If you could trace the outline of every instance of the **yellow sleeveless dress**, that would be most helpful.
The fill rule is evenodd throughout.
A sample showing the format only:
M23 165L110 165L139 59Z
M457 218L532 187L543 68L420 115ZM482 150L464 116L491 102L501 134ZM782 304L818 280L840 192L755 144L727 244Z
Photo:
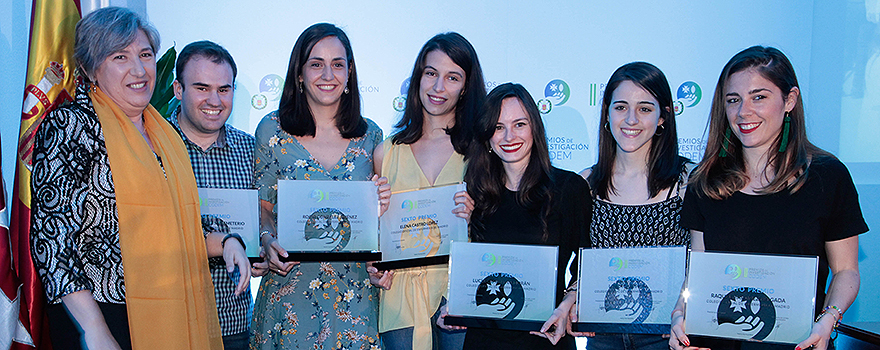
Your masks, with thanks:
M431 317L439 306L441 299L447 293L448 275L448 264L425 266L395 270L392 286L390 290L382 290L380 298L379 329L380 333L409 327L413 327L413 350L430 350L432 345ZM406 144L393 144L389 136L383 143L384 154L381 175L388 178L392 193L402 191L460 183L464 179L465 163L463 155L454 152L445 164L433 185L428 180L419 166L410 146Z

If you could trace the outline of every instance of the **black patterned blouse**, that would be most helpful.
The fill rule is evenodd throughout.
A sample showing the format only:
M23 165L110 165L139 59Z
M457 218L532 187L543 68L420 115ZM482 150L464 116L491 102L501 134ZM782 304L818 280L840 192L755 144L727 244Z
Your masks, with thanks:
M50 303L57 304L62 296L85 289L91 290L95 301L109 303L125 303L124 277L119 239L118 214L113 181L102 129L84 86L78 86L74 103L64 105L48 114L36 133L32 177L32 212L31 247L34 261Z
M670 196L661 202L639 205L625 205L612 203L599 199L597 195L593 197L592 215L593 219L590 226L590 239L594 248L640 247L659 246L689 245L690 237L689 232L680 226L680 212L683 201L680 196L671 194L676 191L670 191ZM684 181L684 172L679 183Z

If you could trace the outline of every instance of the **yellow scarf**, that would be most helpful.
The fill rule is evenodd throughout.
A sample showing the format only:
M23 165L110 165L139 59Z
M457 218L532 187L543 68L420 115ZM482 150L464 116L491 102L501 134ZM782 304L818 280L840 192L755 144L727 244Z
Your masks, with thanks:
M123 260L126 302L133 349L222 349L221 335L203 233L201 227L197 188L187 152L179 136L151 105L143 113L145 131L153 144L155 155L133 123L110 98L95 86L89 94L103 130L115 191L118 210L120 243ZM157 161L156 154L161 159L167 179Z

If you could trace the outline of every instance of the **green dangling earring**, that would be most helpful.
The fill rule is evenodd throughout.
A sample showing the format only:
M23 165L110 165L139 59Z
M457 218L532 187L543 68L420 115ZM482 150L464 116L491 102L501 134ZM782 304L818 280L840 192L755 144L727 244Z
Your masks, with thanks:
M731 131L730 127L727 127L725 132L721 150L720 149L719 157L725 158L728 154L726 150L728 148L730 137L731 139Z
M788 142L790 130L791 119L788 112L785 113L784 121L782 138L779 150L779 152L785 152Z

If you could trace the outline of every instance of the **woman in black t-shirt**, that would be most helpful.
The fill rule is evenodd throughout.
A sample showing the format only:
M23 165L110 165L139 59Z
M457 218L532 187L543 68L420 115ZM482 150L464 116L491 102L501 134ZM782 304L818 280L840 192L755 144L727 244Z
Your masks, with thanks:
M692 250L717 250L744 252L811 255L819 257L819 281L816 292L817 318L810 335L798 344L796 349L827 349L832 331L857 295L860 281L858 266L858 234L868 231L859 206L856 191L846 167L833 156L810 143L806 137L803 106L795 73L787 57L775 48L755 46L740 52L727 63L719 79L712 104L706 153L692 176L682 211L682 226L691 229ZM670 348L709 346L713 348L790 348L790 346L708 339L694 339L693 345L685 332L684 312L681 300L672 315ZM833 276L828 293L824 293L829 267Z
M585 237L589 223L589 189L584 179L572 172L551 167L544 127L534 101L522 85L507 83L499 86L489 93L477 120L474 141L469 149L465 180L475 204L470 223L471 239L476 242L550 245L559 247L559 259L557 263L556 309L538 332L509 331L496 329L469 328L465 338L464 349L575 349L574 338L566 335L569 311L576 298L575 292L564 295L564 274L569 260Z

